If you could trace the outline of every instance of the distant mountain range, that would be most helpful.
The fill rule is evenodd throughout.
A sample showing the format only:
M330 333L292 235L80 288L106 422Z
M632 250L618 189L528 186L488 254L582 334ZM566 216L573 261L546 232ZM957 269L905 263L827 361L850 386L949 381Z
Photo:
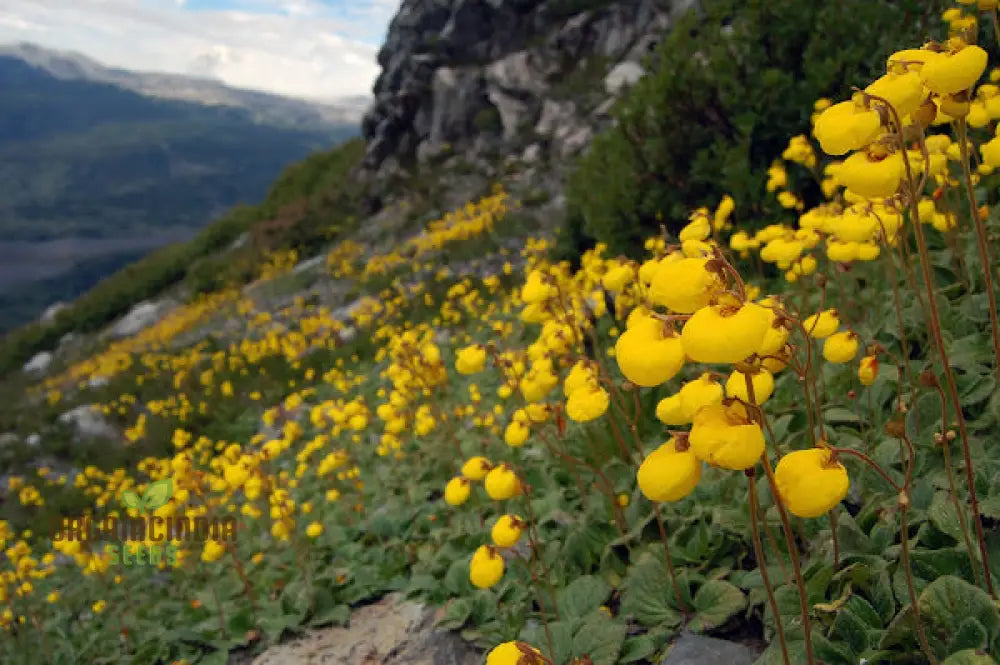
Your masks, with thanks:
M285 166L358 134L362 99L346 100L343 106L326 106L279 96L230 88L215 82L183 76L140 73L108 68L80 55L57 52L22 44L0 50L0 332L35 317L51 302L75 297L111 271L164 243L189 237L211 220L238 203L256 203Z

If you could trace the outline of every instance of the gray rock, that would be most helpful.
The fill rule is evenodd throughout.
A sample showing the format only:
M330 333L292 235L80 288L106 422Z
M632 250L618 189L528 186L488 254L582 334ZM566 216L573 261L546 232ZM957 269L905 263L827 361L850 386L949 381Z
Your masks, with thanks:
M107 421L99 409L92 405L82 405L60 415L58 421L72 427L79 438L117 438L119 434L116 428Z
M130 337L151 326L163 318L168 311L176 306L174 302L169 300L144 301L137 304L124 316L115 323L107 332L108 337L115 339Z
M53 353L46 351L35 354L23 367L23 372L30 374L42 374L46 372L50 365L53 359Z
M740 644L720 639L702 636L691 633L683 633L670 650L661 665L751 665L757 657L750 649Z
M385 665L480 665L483 656L455 634L434 629L439 612L413 602L404 601L396 594L374 604L359 608L351 615L349 627L334 627L312 631L293 641L271 647L252 661L254 665L317 665L321 663L336 665L374 664Z
M319 255L300 262L292 268L291 274L300 274L311 270L323 264L326 259L326 255Z
M593 136L593 130L588 126L581 126L565 136L561 136L559 153L563 157L569 157L583 150L590 142Z
M535 127L535 132L541 136L552 136L564 130L565 126L575 118L576 110L576 105L571 101L562 102L550 99L546 99L543 103L541 115Z
M92 389L98 389L104 387L108 385L110 381L107 377L100 375L93 375L88 381L88 387Z
M43 313L40 318L40 322L46 325L52 323L55 319L59 312L64 310L69 306L63 302L56 302L48 307Z
M524 102L496 87L491 86L487 93L488 98L498 111L503 131L503 140L509 141L518 135L519 131L525 123L530 107Z
M42 439L40 434L36 433L33 433L28 435L25 440L26 445L33 448L37 448L41 443Z
M16 445L21 441L18 435L10 432L5 433L0 433L0 449L1 449Z
M635 84L645 73L644 67L634 62L625 61L618 64L605 76L604 83L605 90L611 95L618 95L625 89L630 86Z
M540 160L542 152L541 146L536 143L528 146L522 154L521 159L524 163L532 164L536 163Z

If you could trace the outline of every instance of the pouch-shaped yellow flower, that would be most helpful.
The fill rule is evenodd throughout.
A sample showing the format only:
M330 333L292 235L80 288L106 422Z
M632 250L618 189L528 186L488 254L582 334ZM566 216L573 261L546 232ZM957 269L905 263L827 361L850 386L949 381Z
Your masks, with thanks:
M710 373L703 373L699 378L685 383L677 393L661 400L656 409L656 417L666 425L683 425L691 422L695 414L704 406L720 403L724 396L723 386L715 380Z
M444 496L446 503L453 506L459 506L466 502L470 496L471 486L470 480L463 476L456 476L449 481L446 486Z
M760 349L773 317L771 311L755 303L749 302L737 306L728 304L714 305L701 308L685 323L681 335L684 351L688 357L697 362L712 363L734 363L742 361Z
M514 470L508 464L502 464L490 470L485 479L485 488L490 498L494 500L503 500L511 498L519 494L521 490L520 482Z
M462 475L472 481L482 481L493 466L488 458L480 456L476 456L467 460L463 465L461 469Z
M524 525L523 521L519 516L506 514L502 516L496 521L491 530L491 538L496 546L505 548L514 546L520 538Z
M764 451L765 443L763 433L759 425L750 421L743 405L734 401L727 404L712 405L704 408L695 415L689 438L691 449L698 458L712 465L733 470L744 470L755 465Z
M662 263L652 279L649 294L652 301L677 313L687 314L707 305L713 295L720 291L724 286L719 273L707 269L709 258L686 258Z
M644 316L627 329L618 339L615 346L615 357L622 374L631 382L642 387L651 387L659 385L676 375L684 364L685 354L680 337L675 335L667 336L665 332L664 323L651 317Z
M859 150L875 140L881 130L881 121L878 112L865 108L850 100L833 105L822 112L817 119L813 131L824 152L830 155L842 155L854 150Z
M566 414L569 419L578 422L587 422L600 417L607 411L610 401L609 394L593 380L587 386L579 388L570 395L566 405Z
M940 95L954 94L971 88L982 75L988 63L988 53L976 45L968 45L953 53L947 52L933 54L924 64L920 71L920 77L927 88Z
M625 289L625 287L635 279L636 273L634 268L631 264L625 263L612 268L602 276L601 283L604 288L612 292L619 292Z
M755 373L750 375L754 393L752 401L748 392L746 381L747 375L735 369L728 379L725 386L727 396L762 405L772 395L774 388L774 376L767 370L762 368Z
M507 426L504 433L504 440L506 444L512 447L517 447L521 446L526 442L530 435L530 428L526 423L520 420L514 419Z
M475 374L483 369L487 356L486 349L480 345L471 345L458 351L456 359L456 370L461 374L466 375Z
M869 386L873 384L878 374L878 361L877 356L869 355L861 359L858 372L860 382L865 386Z
M474 553L470 562L470 570L469 577L472 584L478 588L484 589L495 585L503 577L504 569L504 559L494 549L486 545L481 545Z
M854 333L850 331L843 331L834 334L827 338L824 344L822 353L824 358L829 362L838 364L850 362L857 354L859 345L858 336Z
M914 71L901 74L889 73L881 77L865 88L865 92L884 99L889 102L898 113L900 118L904 118L917 110L924 98L924 87L919 74Z
M676 439L673 437L644 459L637 473L637 482L644 496L652 501L678 501L689 495L699 482L701 474L701 462L688 447L678 452Z
M836 309L828 309L816 314L812 315L806 318L803 322L803 326L807 334L816 339L823 339L835 333L840 326L840 322L839 315Z
M847 158L837 173L837 181L850 191L862 196L870 198L884 198L894 195L897 191L902 180L904 168L901 156L895 153L879 158L874 158L863 152L858 152Z
M543 665L544 661L541 656L541 652L525 643L512 641L503 643L491 650L487 656L486 665Z
M780 459L775 469L775 480L779 497L788 510L794 515L805 518L811 518L821 516L833 508L846 497L849 487L849 477L843 465L832 459L832 451L824 448L813 448L806 450L793 451Z

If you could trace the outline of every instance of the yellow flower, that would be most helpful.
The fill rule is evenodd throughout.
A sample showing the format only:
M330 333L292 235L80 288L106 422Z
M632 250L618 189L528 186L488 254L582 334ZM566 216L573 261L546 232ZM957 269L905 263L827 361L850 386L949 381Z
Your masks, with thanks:
M844 161L836 176L837 181L851 192L869 198L883 198L891 196L897 192L904 173L904 166L900 153L894 153L880 158L873 157L864 152L858 152L853 154Z
M726 383L726 396L735 397L747 402L753 402L759 405L767 401L774 389L774 377L767 369L760 368L756 373L750 375L754 393L752 401L747 389L746 375L738 370L733 371Z
M107 603L105 600L99 600L92 604L92 611L96 614L100 614L106 609Z
M849 489L849 480L845 467L833 459L831 450L824 448L813 448L806 450L794 451L781 458L775 469L775 479L780 499L790 512L797 516L807 518L817 517L829 511L845 498Z
M453 506L457 506L461 505L467 501L471 492L471 484L468 478L461 476L456 476L449 481L446 486L444 496L446 503Z
M920 71L921 78L925 86L933 92L942 95L952 94L964 91L972 87L982 75L988 63L988 53L978 46L968 45L953 53L936 53L927 59Z
M461 374L468 375L477 373L483 369L487 356L486 349L480 345L471 345L458 351L456 361L456 370Z
M644 496L652 501L678 501L689 495L699 482L701 473L701 462L685 443L679 451L676 437L672 438L644 459L637 473L637 482Z
M461 474L470 480L475 481L479 481L483 480L488 472L492 467L491 462L487 458L480 456L475 456L466 461L461 468Z
M607 411L610 401L609 394L594 381L587 387L578 389L570 395L566 405L566 414L568 418L577 422L587 422L600 417Z
M682 425L690 423L698 411L704 406L720 403L724 397L723 386L711 377L711 373L703 373L699 378L688 382L683 385L677 394L665 398L657 405L655 415L662 422L667 425Z
M877 356L869 355L861 359L858 372L860 382L865 386L869 386L873 384L878 374L878 361Z
M724 304L709 306L698 310L684 325L681 335L684 353L695 362L713 363L734 363L742 361L756 352L761 346L772 320L771 310L750 302L738 306L734 304Z
M842 155L862 148L874 141L881 130L881 121L878 112L864 108L853 101L845 101L832 106L823 111L816 120L813 132L824 152L830 155Z
M614 292L621 292L635 276L635 270L632 265L626 263L617 266L608 271L601 279L602 286L609 291Z
M649 296L652 301L677 313L691 313L707 305L711 298L724 287L720 274L708 269L709 258L685 258L678 260L667 259L662 261L654 276L650 287Z
M733 470L743 470L754 466L764 451L765 445L763 433L759 425L750 421L746 410L741 403L733 401L728 404L713 405L704 408L696 414L689 436L690 448L698 458L715 466Z
M58 591L54 591L49 593L46 597L46 601L51 604L57 603L61 596Z
M816 339L824 339L836 332L840 325L839 313L834 309L829 309L807 317L803 323L803 326L807 334Z
M516 474L510 466L504 463L490 470L485 479L485 489L492 500L503 500L511 498L519 494L521 490L520 482Z
M495 545L502 548L511 547L516 544L520 537L524 526L524 524L520 517L515 515L502 515L496 522L491 530L491 536Z
M500 581L504 572L504 560L491 546L482 545L475 551L470 562L470 570L469 577L472 584L478 588L487 589Z
M530 435L530 427L522 420L515 418L506 427L504 433L504 440L506 444L512 447L520 447L526 442Z
M324 529L323 525L317 521L313 521L306 529L306 535L310 538L317 538L323 533Z
M615 346L615 357L622 374L631 382L639 386L650 387L662 384L677 374L683 366L685 359L684 349L679 336L665 334L665 324L660 320L641 314L636 321L618 339Z
M919 74L914 71L898 74L890 72L875 81L866 88L864 92L886 99L895 109L901 119L917 110L923 101L924 95L924 88Z
M225 546L220 542L212 539L205 541L201 558L205 562L213 562L222 557L226 550Z
M486 665L543 665L544 661L541 656L541 652L525 643L512 641L501 644L491 650L487 656Z
M823 350L823 356L828 362L840 364L848 362L856 356L859 345L858 337L854 332L848 331L842 331L830 336L824 343Z

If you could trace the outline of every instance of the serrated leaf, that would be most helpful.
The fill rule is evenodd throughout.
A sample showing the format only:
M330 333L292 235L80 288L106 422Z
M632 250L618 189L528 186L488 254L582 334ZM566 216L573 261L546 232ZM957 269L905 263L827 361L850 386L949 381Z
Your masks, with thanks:
M142 509L146 511L151 512L166 504L172 496L173 490L172 478L166 478L150 484L142 495Z
M614 620L602 612L598 611L588 616L576 633L573 639L572 655L576 657L588 656L594 665L614 665L618 662L618 658L628 629L624 624Z
M942 659L947 653L947 645L958 632L960 624L966 617L974 617L978 619L989 636L995 635L1000 627L1000 614L988 594L981 589L955 576L947 575L934 580L923 590L918 599L920 618L924 625L926 634L934 649Z
M693 602L696 613L689 624L688 629L695 632L702 632L714 629L725 623L730 617L743 610L746 605L746 599L742 591L737 587L723 580L711 580L700 587L694 597Z
M630 569L626 578L622 595L621 613L632 616L636 621L650 628L659 626L676 627L682 622L682 616L674 604L674 591L666 572L664 562L653 556L646 556Z
M947 492L936 492L928 512L928 516L932 524L940 531L958 541L962 540L961 526L955 506Z
M575 579L557 594L557 601L560 617L572 618L585 616L600 607L607 598L611 591L610 585L601 578L590 575L586 575Z

